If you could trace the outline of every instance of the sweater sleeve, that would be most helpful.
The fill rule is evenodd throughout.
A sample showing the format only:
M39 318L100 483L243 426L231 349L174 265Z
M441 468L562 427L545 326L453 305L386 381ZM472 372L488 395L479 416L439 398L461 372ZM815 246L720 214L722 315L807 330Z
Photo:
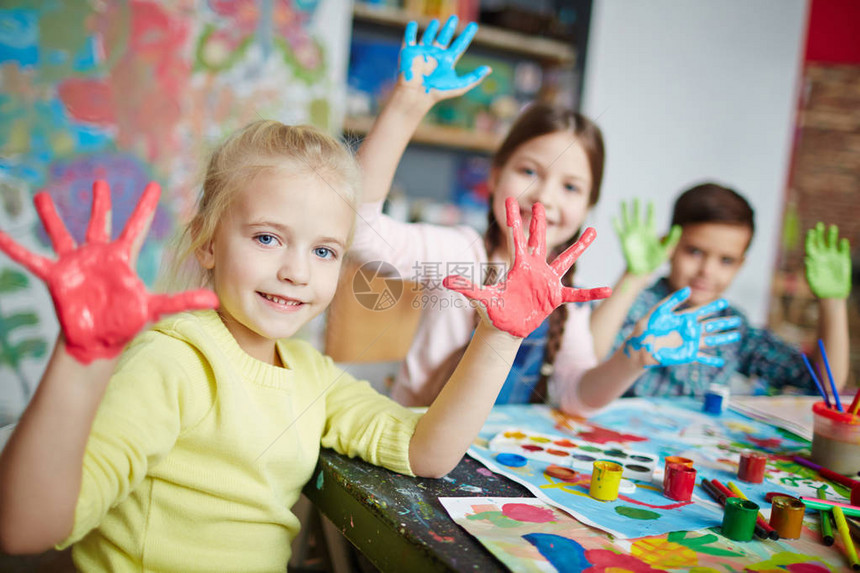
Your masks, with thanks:
M335 366L330 358L324 357L324 380L334 380L326 393L326 421L321 442L323 446L332 448L342 454L352 457L360 457L368 462L402 474L413 476L409 461L409 444L421 414L411 411L377 392L365 381L358 381L346 372Z
M196 351L188 345L149 330L136 338L125 351L109 384L92 425L83 460L82 483L77 502L73 528L69 536L56 547L62 549L81 539L91 530L97 527L110 509L129 495L144 479L149 469L169 452L183 429L201 419L212 404L213 390L205 376L188 375L181 366Z
M447 227L433 224L400 222L382 213L382 202L362 204L359 208L353 243L350 247L350 259L360 263L377 260L385 261L395 267L402 278L420 283L429 282L436 283L449 274L473 274L467 278L479 283L481 268L473 269L463 268L464 264L471 265L475 260L480 264L488 262L482 237L473 228L463 225Z

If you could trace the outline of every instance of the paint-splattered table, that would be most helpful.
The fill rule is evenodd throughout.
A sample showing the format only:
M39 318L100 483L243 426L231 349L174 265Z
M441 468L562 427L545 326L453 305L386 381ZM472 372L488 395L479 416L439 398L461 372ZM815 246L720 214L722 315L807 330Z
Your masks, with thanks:
M372 562L383 571L409 571L415 573L426 571L507 571L505 567L473 537L453 521L438 500L439 497L483 496L532 497L525 488L501 476L493 474L476 461L466 456L453 471L441 479L411 478L323 449L311 482L304 489L305 496Z

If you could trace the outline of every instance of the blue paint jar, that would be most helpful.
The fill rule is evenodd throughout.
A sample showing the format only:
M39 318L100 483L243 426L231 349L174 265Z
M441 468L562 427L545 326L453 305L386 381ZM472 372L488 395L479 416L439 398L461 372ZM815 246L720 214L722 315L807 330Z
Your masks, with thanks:
M703 409L706 413L718 415L722 413L728 405L729 397L729 391L728 387L718 384L710 384L708 390L704 396L704 405Z

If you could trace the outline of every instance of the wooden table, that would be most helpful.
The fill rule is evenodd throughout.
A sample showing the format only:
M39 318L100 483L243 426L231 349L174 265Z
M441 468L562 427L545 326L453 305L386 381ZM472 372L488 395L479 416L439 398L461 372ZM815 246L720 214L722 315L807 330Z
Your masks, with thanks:
M351 459L323 448L316 471L302 493L376 566L383 571L407 571L414 573L429 571L508 571L503 565L474 538L453 521L439 502L438 497L494 496L517 497L532 496L525 488L503 477L492 473L467 455L450 474L440 479L413 478L392 472L357 459Z

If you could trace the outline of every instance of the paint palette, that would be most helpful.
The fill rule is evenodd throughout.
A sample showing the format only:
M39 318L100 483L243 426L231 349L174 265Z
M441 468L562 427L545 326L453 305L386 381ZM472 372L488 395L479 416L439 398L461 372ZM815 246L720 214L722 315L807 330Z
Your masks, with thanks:
M512 428L498 433L489 442L488 447L492 452L517 454L527 458L537 460L590 473L593 468L593 462L599 460L613 461L623 466L622 477L637 480L650 482L658 461L655 455L573 439L568 437L538 433L526 429Z

